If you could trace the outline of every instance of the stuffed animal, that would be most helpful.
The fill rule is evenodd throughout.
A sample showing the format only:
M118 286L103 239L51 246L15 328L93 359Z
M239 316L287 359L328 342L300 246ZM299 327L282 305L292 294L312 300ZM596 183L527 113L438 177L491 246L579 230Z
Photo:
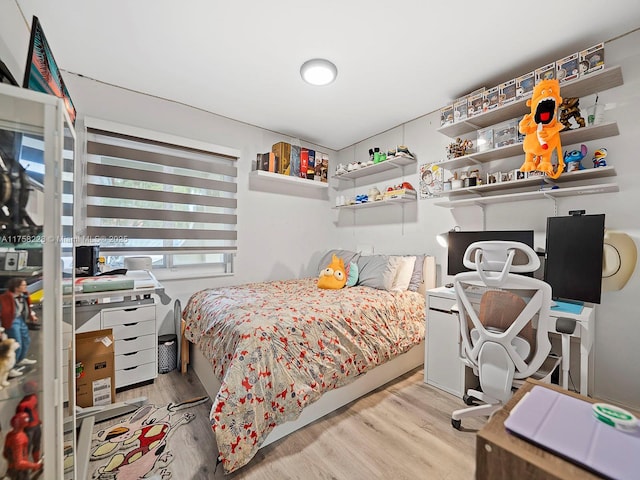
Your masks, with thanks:
M0 341L0 389L9 385L8 378L8 374L15 365L16 359L16 351L21 345L12 338L8 338L5 340Z
M594 153L594 156L592 160L594 165L594 168L602 167L606 167L607 163L605 159L608 153L606 148L599 148L601 149L597 149Z
M331 263L324 269L320 273L317 284L318 288L325 289L340 289L344 287L347 281L347 276L343 259L333 254Z
M525 114L523 118L519 123L519 131L525 135L523 146L525 154L525 160L519 171L526 172L537 170L546 173L549 177L554 179L558 178L564 169L564 163L559 132L565 127L556 119L557 109L562 102L559 83L557 79L552 80L544 80L534 87L531 99L527 100L526 105L531 108L531 113ZM551 160L554 149L557 151L558 167L554 170Z
M587 153L587 149L586 145L582 144L580 150L573 150L565 152L564 156L564 160L566 165L566 171L571 172L577 170L583 170L585 167L581 165L581 160L584 159Z

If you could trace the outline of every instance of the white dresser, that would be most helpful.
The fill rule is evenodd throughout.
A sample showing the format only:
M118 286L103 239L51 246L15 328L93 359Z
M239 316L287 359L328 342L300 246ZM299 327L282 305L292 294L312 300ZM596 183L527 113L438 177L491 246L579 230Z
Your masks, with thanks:
M148 303L132 306L118 306L101 309L101 329L112 329L115 342L115 387L119 388L157 378L157 343L156 320L156 306L153 299L147 299Z

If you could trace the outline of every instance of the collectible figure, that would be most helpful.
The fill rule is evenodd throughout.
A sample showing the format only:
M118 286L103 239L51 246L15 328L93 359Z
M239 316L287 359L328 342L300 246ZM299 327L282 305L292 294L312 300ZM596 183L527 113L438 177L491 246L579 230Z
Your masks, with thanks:
M15 364L16 358L16 352L20 346L15 340L11 338L0 340L0 389L1 389L9 385L8 378Z
M570 130L572 127L570 120L572 117L577 123L580 128L585 127L585 122L584 118L580 114L579 102L579 98L575 97L568 97L563 99L562 103L559 108L560 112L560 121L564 126L564 130Z
M519 125L519 131L525 135L523 146L525 154L525 160L520 169L523 173L537 170L545 173L551 178L556 179L561 175L564 169L564 164L560 137L559 132L564 128L556 119L557 108L561 103L559 81L555 80L543 80L534 87L532 98L526 101L526 105L531 108L531 113L525 114ZM551 161L554 148L557 152L558 166L555 171Z
M594 165L594 168L602 167L606 167L607 163L605 159L608 153L606 148L599 148L601 149L597 149L594 153L594 156L592 160Z
M26 396L21 400L16 408L16 413L27 413L29 420L24 430L28 438L28 448L27 455L31 455L34 462L40 462L41 442L41 422L39 417L38 404L38 398L36 393L38 389L38 384L32 380L24 383L22 387Z
M21 345L16 352L16 366L22 366L35 364L36 360L26 358L30 344L30 336L27 324L27 319L33 322L38 322L35 313L31 309L31 304L27 289L27 284L25 278L13 277L7 283L7 290L0 297L0 317L3 329L4 327L8 336L14 339ZM22 375L22 374L13 368L9 375L10 377Z
M566 172L571 172L577 170L583 170L584 166L581 165L581 160L586 157L587 151L587 145L582 144L580 150L573 150L565 152L564 159L566 167Z
M461 138L457 138L455 142L452 143L447 146L447 156L449 159L463 156L467 154L471 151L473 144L471 140L462 140Z
M27 413L21 412L15 414L11 419L11 424L12 430L6 435L4 446L3 455L7 460L8 464L6 477L12 480L30 480L32 471L43 469L43 464L40 462L30 462L28 459L28 448L29 440L27 435L24 430L30 421Z

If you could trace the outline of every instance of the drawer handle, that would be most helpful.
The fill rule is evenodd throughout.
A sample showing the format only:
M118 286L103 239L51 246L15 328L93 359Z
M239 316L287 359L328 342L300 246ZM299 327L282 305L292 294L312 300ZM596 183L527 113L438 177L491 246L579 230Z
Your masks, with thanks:
M139 366L134 366L132 367L124 368L123 370L127 371L137 369L138 367Z
M131 327L136 325L140 322L134 322L136 323L131 323L123 324L123 326L127 327Z
M139 352L132 352L123 354L125 356L130 356L135 355Z
M138 308L138 307L135 307L131 308L127 308L123 310L126 312L136 311Z
M121 339L124 341L133 341L137 339L139 337L130 337L132 338Z

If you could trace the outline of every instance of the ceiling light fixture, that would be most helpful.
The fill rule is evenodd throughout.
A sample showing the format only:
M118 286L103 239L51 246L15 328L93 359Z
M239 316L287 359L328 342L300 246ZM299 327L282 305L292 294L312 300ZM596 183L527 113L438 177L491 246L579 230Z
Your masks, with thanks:
M312 59L304 62L300 69L300 74L304 81L312 85L319 86L327 85L333 82L337 75L337 68L333 63L325 59Z

